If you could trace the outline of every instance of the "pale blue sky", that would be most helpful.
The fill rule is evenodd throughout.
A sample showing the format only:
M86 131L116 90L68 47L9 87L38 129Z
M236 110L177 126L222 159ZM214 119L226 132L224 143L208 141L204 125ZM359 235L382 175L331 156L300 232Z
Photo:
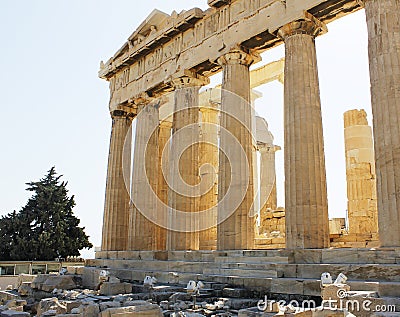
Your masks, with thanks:
M29 195L25 190L25 183L42 177L51 166L55 165L58 172L64 174L69 183L70 192L76 196L76 211L91 238L93 245L100 245L108 149L111 122L108 111L109 92L107 83L97 77L100 60L107 60L121 45L154 8L170 13L193 7L207 8L206 0L133 1L129 0L37 0L33 1L11 0L0 0L0 70L1 113L0 120L0 215L24 206ZM364 13L360 12L328 25L330 32L317 40L325 139L330 216L343 216L346 209L346 193L342 117L345 110L356 108L366 108L371 123L367 53L367 35ZM267 118L278 145L283 145L283 89L279 83L274 83L258 88L265 96L257 102L256 111ZM279 203L283 206L283 150L277 156ZM263 54L263 63L283 57L283 46ZM93 254L85 252L85 257Z

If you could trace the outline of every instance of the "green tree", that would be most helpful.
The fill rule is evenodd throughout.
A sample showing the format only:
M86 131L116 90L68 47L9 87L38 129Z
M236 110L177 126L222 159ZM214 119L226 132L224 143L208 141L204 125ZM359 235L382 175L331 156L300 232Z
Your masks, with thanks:
M88 237L85 233L84 228L79 227L80 221L73 213L73 209L75 205L74 196L68 197L67 182L61 181L62 174L58 176L53 166L44 178L36 182L27 183L28 187L27 190L33 192L32 196L24 207L18 212L15 211L7 215L0 218L0 259L5 260L53 260L60 257L65 258L69 256L79 256L82 249L92 247Z

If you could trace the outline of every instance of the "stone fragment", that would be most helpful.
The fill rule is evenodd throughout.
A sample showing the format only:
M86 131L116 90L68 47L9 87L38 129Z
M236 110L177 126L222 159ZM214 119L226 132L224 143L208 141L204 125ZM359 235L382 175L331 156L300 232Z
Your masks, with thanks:
M333 284L322 287L321 296L324 301L333 300L339 300L347 297L347 295L350 290L350 286L346 284Z
M18 293L22 296L28 296L32 295L32 293L31 282L22 282L18 289Z
M6 310L1 312L1 317L30 317L30 314L27 312L23 312L12 310Z
M249 293L250 292L246 289L240 288L224 288L222 292L222 293L224 297L235 298L243 298L248 297Z
M132 285L130 283L110 282L104 282L100 287L99 293L102 295L114 295L131 293L132 289Z
M110 308L103 311L99 314L99 317L136 317L163 317L162 311L159 306L154 304L147 303L145 304L141 304L134 306L115 308Z
M86 303L88 304L84 304L79 308L83 317L98 317L100 310L99 305L98 305L94 303Z
M69 290L73 289L77 287L77 284L74 278L74 276L68 275L58 275L54 276L49 276L46 280L42 285L41 288L43 291L50 292L54 291L56 289Z
M32 283L33 281L36 277L36 275L25 274L21 274L18 276L18 280L17 285L19 287L24 283Z
M113 301L107 301L106 302L102 302L98 305L100 306L100 311L103 311L109 308L114 308L121 307L121 303Z
M59 302L57 298L53 297L54 298L49 298L41 300L37 308L37 316L43 316L45 312L50 311L56 311L56 314L66 314L67 312L67 307L63 305Z

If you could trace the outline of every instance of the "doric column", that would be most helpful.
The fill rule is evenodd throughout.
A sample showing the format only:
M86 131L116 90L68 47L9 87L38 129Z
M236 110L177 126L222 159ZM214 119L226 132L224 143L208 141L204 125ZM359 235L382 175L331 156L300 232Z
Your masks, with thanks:
M268 209L276 210L277 206L277 199L276 178L275 159L275 155L276 151L280 150L280 147L275 145L269 144L258 143L258 149L260 153L260 196L262 204L261 209L261 214Z
M220 122L221 128L220 145L221 151L229 151L219 155L218 194L218 207L217 250L254 249L255 220L253 207L254 201L253 166L256 147L252 132L255 114L254 109L251 105L250 92L250 76L249 67L255 60L254 56L240 50L236 50L221 57L218 62L223 68L222 98ZM237 206L233 204L234 198L241 197L243 189L245 191L243 197ZM222 202L230 190L230 198ZM238 142L239 146L235 146L234 142ZM234 140L229 136L233 136Z
M139 106L139 112L137 117L135 139L131 193L132 199L131 211L129 223L129 250L156 250L157 246L156 232L157 226L149 218L150 215L154 215L159 212L156 199L158 191L159 164L157 159L159 154L158 144L159 132L159 113L158 104L152 103L145 99Z
M351 110L344 113L344 133L345 145L346 167L348 206L349 233L354 235L367 234L376 234L378 231L378 222L376 190L376 184L375 163L373 146L372 129L368 124L366 112L363 110Z
M170 181L169 204L171 208L169 216L170 227L175 229L169 231L167 242L169 250L199 250L199 230L198 215L196 215L199 210L199 197L200 191L197 185L200 183L199 166L199 139L200 135L199 122L199 90L202 85L208 83L208 79L192 74L187 74L172 81L175 88L174 97L174 105L171 152L169 164L171 168ZM191 213L191 215L182 217L178 213Z
M168 149L171 136L172 128L172 121L162 120L159 126L159 160L158 158L159 167L158 197L163 204L159 207L159 211L163 217L161 223L165 225L167 223L168 205L168 186L166 178L169 176L165 173L169 173L169 169L165 169L163 174L162 169L163 160L166 167L168 164L168 155L169 151ZM157 226L156 229L156 246L157 250L165 250L167 245L167 229L163 227Z
M399 118L400 112L400 0L364 0L367 21L369 42L369 57L374 136L377 183L379 230L381 245L385 247L400 246L400 123Z
M129 204L130 200L128 190L124 181L123 162L124 155L127 155L127 160L129 161L131 150L131 136L129 133L132 122L132 114L126 112L121 110L116 110L111 113L112 119L112 130L111 134L109 155L106 187L105 204L103 221L102 242L102 251L122 251L127 249L128 228ZM130 170L128 170L126 175L130 175ZM124 148L124 143L127 146Z
M292 22L284 26L278 31L278 35L285 40L285 57L284 108L284 135L285 157L285 204L286 212L287 248L291 249L316 248L325 248L329 246L329 228L323 131L322 127L321 108L315 41L315 36L326 29L323 24L308 14L304 20Z
M200 250L216 250L217 230L217 213L218 189L216 176L218 172L218 126L219 122L218 113L218 104L209 102L208 107L200 107L201 117L201 141L199 154L200 154L199 160L201 177L202 181L200 201L200 211L209 210L215 210L209 213L213 219L214 226L200 232L199 241L200 241L199 246Z

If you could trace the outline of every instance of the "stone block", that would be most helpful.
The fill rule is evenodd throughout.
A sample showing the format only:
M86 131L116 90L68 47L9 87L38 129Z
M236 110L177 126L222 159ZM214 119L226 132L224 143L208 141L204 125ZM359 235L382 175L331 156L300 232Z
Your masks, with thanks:
M67 266L67 268L68 274L77 275L82 275L84 271L84 266Z
M101 302L99 305L100 311L103 311L110 308L116 308L121 307L121 303L116 301L104 301L106 302Z
M17 287L18 285L18 287L22 285L24 283L32 283L33 281L36 277L36 275L22 274L21 273L18 277Z
M138 303L138 305L134 306L115 308L110 308L103 311L99 314L99 317L156 317L163 317L161 309L158 305L148 303L144 304Z
M358 255L357 250L347 249L325 249L327 250L322 250L322 263L358 263Z
M345 298L350 290L350 286L346 284L340 284L334 285L336 284L332 284L330 285L324 286L321 291L321 295L322 299L326 301L331 300L339 300Z
M2 317L30 317L30 313L26 312L17 311L13 310L4 310L6 311L2 311L0 315Z
M85 288L92 289L96 289L100 281L99 282L100 272L105 269L103 269L90 267L84 267L83 271L82 280L82 286Z
M77 283L76 282L74 276L68 275L57 275L55 276L49 276L43 284L42 283L41 289L44 291L48 292L52 292L54 289L71 290L77 287Z
M303 294L304 290L302 281L294 279L276 279L272 281L271 288L271 293L282 294Z
M248 297L249 293L250 292L246 289L242 288L224 288L222 292L222 293L224 297L233 298L243 298Z
M22 296L27 296L31 295L33 291L31 287L31 282L24 282L19 286L18 291L18 293Z
M304 280L303 283L303 293L304 295L313 296L320 296L321 292L320 280L315 280L309 279L311 280Z
M47 278L51 276L50 274L38 274L34 279L31 284L31 287L34 289L41 289L42 285L44 284L47 279Z
M99 305L98 305L94 303L87 303L89 304L84 304L79 307L80 310L83 317L98 317L100 312L100 310Z
M104 282L100 287L99 293L102 295L110 295L127 294L132 292L132 284L128 283L112 282Z
M37 316L41 316L48 311L56 311L57 314L66 314L67 312L67 307L63 305L59 302L57 298L53 297L54 298L48 298L41 300L37 307Z
M322 263L322 254L323 250L294 250L294 262L299 264L304 263Z
M349 316L349 313L343 310L335 309L325 308L322 310L316 309L318 310L313 311L312 316L313 317L351 317L351 313Z

